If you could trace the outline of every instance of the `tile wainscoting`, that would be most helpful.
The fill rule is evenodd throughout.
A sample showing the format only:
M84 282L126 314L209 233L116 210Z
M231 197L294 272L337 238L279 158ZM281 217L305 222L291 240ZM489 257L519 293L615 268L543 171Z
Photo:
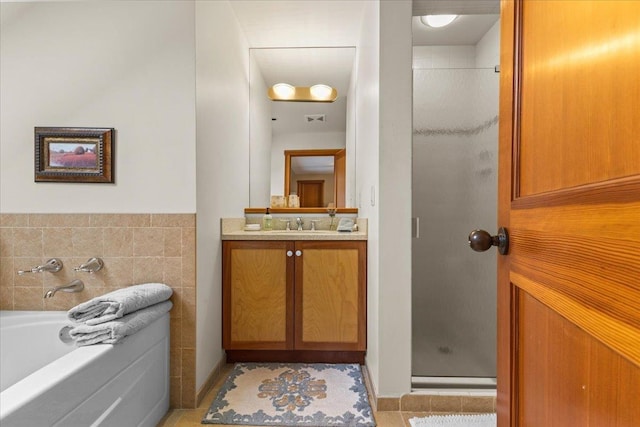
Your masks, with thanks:
M171 319L170 372L171 408L194 408L196 404L195 366L196 332L196 243L195 214L0 214L0 310L67 310L83 301L132 284L155 282L165 283L173 288ZM60 272L18 275L17 270L30 269L54 257L62 260L64 267ZM86 289L79 293L57 293L53 298L44 300L43 296L48 288L69 283L74 279L82 279ZM72 270L92 257L101 257L105 267L94 275Z

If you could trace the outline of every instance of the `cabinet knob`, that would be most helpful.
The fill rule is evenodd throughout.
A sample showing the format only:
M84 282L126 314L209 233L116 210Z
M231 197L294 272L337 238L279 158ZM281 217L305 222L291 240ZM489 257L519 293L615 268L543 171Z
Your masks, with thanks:
M296 256L300 257L302 255L302 251L298 250L297 249L295 253L296 255Z
M293 253L291 250L288 250L286 253L287 257L292 257Z

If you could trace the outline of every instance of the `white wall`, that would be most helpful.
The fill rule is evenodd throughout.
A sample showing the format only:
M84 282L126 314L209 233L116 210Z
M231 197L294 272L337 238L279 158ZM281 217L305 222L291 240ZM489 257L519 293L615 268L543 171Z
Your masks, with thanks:
M2 25L0 31L0 211L4 213L138 213L194 213L196 208L195 137L195 78L194 3L179 1L134 1L128 2L55 2L1 3ZM36 126L112 127L116 129L115 148L115 184L34 183L34 130Z
M500 63L500 20L498 20L476 45L475 50L476 50L475 59L476 61L475 66L478 68L493 68Z
M223 355L221 344L221 260L220 219L224 217L238 217L249 204L249 61L248 46L228 1L197 1L196 5L197 137L197 323L196 386L199 390Z
M356 121L356 175L358 216L368 219L367 306L367 352L366 361L376 394L380 392L379 379L380 375L379 304L379 279L378 275L379 263L378 251L379 245L379 228L378 205L371 205L371 192L375 193L378 186L379 136L379 66L380 32L379 28L380 6L378 1L372 1L367 3L363 21L360 42L357 47L356 58L357 89L355 102L357 114Z
M381 396L398 396L411 390L411 268L411 203L412 105L412 36L411 31L412 1L381 1L380 18L380 78L379 109L380 119L379 164L379 193L377 202L379 206L379 299L380 303L378 316L379 328L379 392Z
M284 150L291 150L322 149L336 149L345 148L345 140L346 136L345 132L311 132L307 133L290 133L277 135L273 135L271 157L271 191L270 195L284 195ZM268 203L262 206L268 206Z

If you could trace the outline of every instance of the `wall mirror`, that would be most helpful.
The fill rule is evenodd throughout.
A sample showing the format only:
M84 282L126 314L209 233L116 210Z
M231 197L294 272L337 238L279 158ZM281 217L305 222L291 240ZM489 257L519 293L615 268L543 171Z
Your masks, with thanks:
M321 197L315 198L317 206L305 205L311 207L326 208L331 202L337 207L355 207L355 107L354 100L355 86L354 75L355 47L315 47L311 48L250 48L250 206L256 208L269 206L271 195L286 195L299 193L299 181L308 181L307 196L312 191L319 191L320 183L315 186L311 181L321 181L325 184ZM268 88L277 83L287 83L294 86L311 86L317 84L326 84L338 89L338 99L332 103L270 101L267 95ZM336 177L335 168L337 152L339 173Z

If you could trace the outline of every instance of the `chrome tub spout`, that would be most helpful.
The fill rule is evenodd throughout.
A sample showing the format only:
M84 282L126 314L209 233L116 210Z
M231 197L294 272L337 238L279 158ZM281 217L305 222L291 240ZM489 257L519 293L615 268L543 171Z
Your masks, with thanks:
M82 280L77 279L66 285L58 286L50 289L45 293L44 298L50 298L54 296L56 292L60 291L67 292L81 292L84 288L84 284Z

